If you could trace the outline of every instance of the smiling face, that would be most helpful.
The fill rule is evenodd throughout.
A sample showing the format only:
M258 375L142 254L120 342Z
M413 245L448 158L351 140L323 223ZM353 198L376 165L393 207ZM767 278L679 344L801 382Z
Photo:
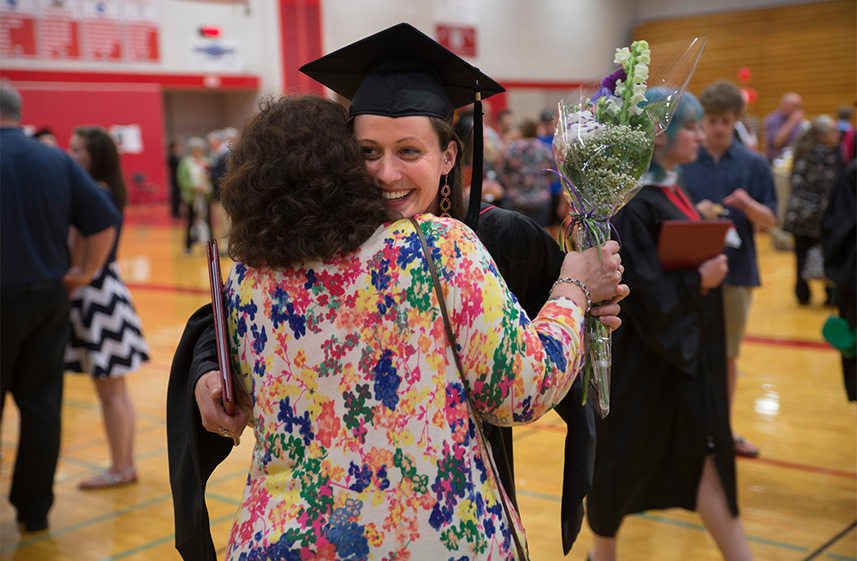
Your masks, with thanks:
M451 141L447 147L440 148L438 137L428 117L414 116L393 118L375 115L359 115L354 118L354 134L362 148L367 170L383 192L386 206L392 211L398 212L405 218L424 212L439 214L439 193L440 177L449 173L454 165L458 147Z
M89 172L91 163L91 156L87 148L85 139L81 136L74 133L71 137L69 145L68 153L79 165Z

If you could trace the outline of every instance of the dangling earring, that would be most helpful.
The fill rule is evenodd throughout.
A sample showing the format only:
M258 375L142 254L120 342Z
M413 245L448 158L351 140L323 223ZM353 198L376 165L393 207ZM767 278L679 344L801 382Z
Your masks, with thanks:
M443 176L444 181L441 190L441 199L440 203L441 217L450 217L449 212L451 208L451 201L450 197L451 193L451 189L448 183L448 174Z

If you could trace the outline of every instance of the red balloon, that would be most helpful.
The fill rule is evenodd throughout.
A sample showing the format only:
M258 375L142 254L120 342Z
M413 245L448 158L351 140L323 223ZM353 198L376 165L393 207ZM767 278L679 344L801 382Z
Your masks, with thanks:
M739 80L743 83L749 82L752 78L752 74L751 70L747 67L742 67L738 69L738 76Z
M754 103L757 99L757 93L756 89L751 88L746 89L748 98L747 103Z

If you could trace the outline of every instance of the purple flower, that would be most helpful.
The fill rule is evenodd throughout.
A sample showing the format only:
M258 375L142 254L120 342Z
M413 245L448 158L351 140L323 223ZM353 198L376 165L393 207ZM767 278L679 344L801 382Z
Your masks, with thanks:
M627 75L624 69L620 68L612 74L603 80L601 86L609 89L611 93L615 90L616 84L618 80L623 80L623 81L627 79Z
M594 105L598 98L613 96L616 86L617 80L626 80L627 75L624 69L620 68L602 81L601 86L590 99L590 103Z

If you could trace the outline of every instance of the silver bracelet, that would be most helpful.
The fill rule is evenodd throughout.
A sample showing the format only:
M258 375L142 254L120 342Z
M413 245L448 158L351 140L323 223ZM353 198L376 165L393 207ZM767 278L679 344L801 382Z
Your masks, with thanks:
M580 288L584 292L586 299L587 305L584 314L588 314L590 310L592 305L590 292L584 283L579 280L568 277L560 277L552 286L550 292L559 284L563 283L567 283L574 284Z

